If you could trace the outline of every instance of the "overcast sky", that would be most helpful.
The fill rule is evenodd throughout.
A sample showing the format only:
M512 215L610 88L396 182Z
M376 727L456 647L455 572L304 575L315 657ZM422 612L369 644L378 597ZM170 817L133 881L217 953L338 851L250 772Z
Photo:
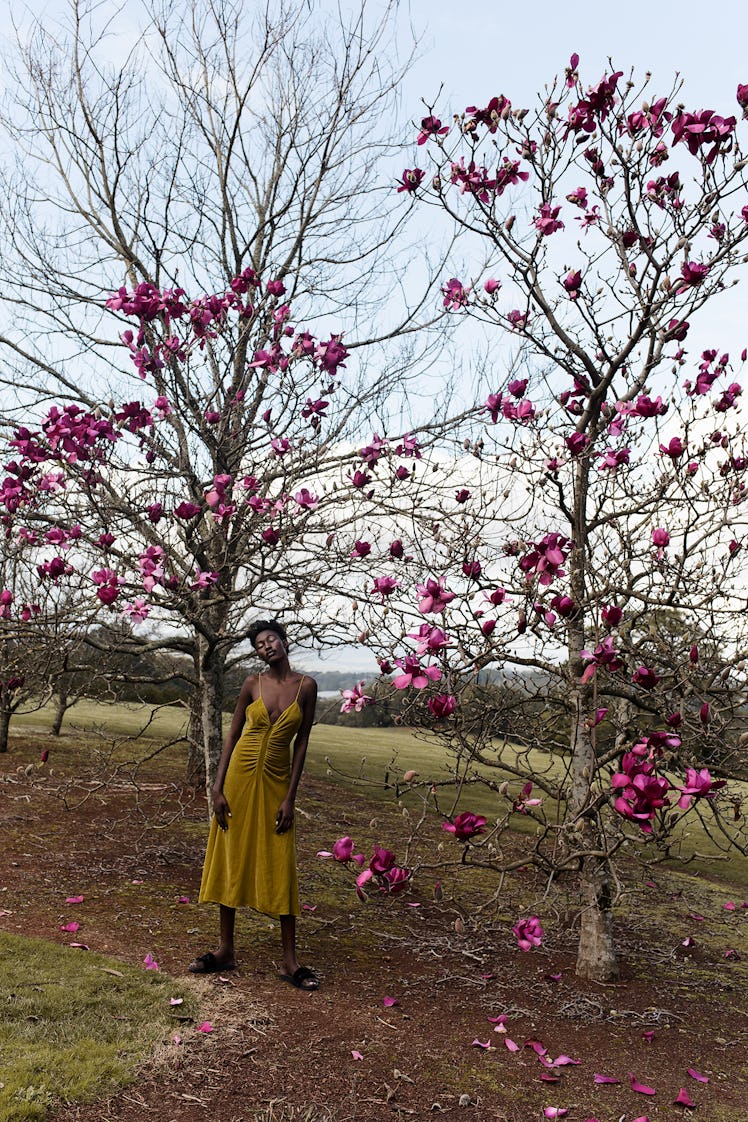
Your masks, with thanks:
M631 0L627 3L566 4L544 0L461 0L411 0L410 11L421 43L421 55L409 78L413 98L434 96L443 81L446 95L455 97L457 111L502 92L516 104L531 106L534 92L565 67L573 51L580 55L580 72L583 82L594 83L607 67L608 57L626 74L632 65L641 74L650 69L664 94L677 71L685 80L684 99L692 109L707 108L736 112L735 92L738 82L748 82L748 6L739 0L714 0L710 5L693 0L648 2Z

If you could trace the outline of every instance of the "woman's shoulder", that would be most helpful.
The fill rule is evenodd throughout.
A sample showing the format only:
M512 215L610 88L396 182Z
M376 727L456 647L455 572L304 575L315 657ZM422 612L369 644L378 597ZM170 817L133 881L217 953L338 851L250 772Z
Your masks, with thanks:
M313 677L306 673L300 673L299 678L300 694L303 696L312 697L312 696L316 697L318 688L317 682Z

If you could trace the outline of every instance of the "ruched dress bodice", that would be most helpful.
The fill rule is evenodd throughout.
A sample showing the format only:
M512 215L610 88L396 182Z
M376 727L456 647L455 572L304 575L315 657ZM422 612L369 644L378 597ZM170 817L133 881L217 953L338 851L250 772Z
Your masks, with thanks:
M287 793L290 780L291 744L301 724L302 712L297 697L272 723L262 695L246 707L244 727L230 758L223 787L231 816L226 831L221 831L214 817L211 824L199 899L236 907L248 906L271 916L299 915L294 826L283 834L276 833L276 814Z

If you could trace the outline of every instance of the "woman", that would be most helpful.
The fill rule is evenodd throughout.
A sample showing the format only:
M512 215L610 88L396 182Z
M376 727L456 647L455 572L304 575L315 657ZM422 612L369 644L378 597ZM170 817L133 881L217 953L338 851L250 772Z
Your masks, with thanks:
M250 641L267 668L263 674L247 676L241 690L217 770L213 791L214 814L206 853L199 899L220 904L220 944L217 951L200 955L188 968L197 974L235 969L234 932L236 907L248 906L280 919L284 969L281 979L302 990L315 991L320 983L312 970L299 965L296 955L296 918L299 908L295 845L294 804L315 712L317 689L315 680L290 669L286 632L278 620L260 620L250 628Z

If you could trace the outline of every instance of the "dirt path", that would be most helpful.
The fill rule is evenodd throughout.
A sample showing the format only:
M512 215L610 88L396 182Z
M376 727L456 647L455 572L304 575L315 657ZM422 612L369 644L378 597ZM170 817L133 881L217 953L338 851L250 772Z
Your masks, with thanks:
M75 940L134 964L150 952L179 987L198 987L210 1034L174 1020L181 1044L169 1041L134 1083L110 1101L58 1109L52 1122L141 1122L144 1115L187 1122L208 1117L223 1122L304 1119L320 1122L378 1122L396 1115L415 1118L452 1117L479 1122L536 1122L548 1107L567 1108L570 1122L684 1118L690 1111L672 1102L685 1087L704 1122L742 1119L748 1097L746 909L725 910L728 889L664 874L648 884L634 885L619 924L626 977L616 988L584 984L573 975L573 934L548 913L545 945L529 955L517 951L510 922L537 887L521 878L499 914L482 918L463 891L447 884L446 899L434 901L433 881L421 876L409 896L362 904L343 869L314 856L343 833L395 845L403 827L398 809L347 796L343 810L338 787L307 780L300 801L300 861L304 910L300 933L304 959L318 969L324 984L316 994L301 994L279 980L277 934L273 922L250 914L240 917L240 969L222 978L192 979L184 970L194 955L214 946L214 909L195 906L204 840L205 799L153 774L136 789L126 780L98 788L84 777L72 788L73 763L47 778L22 770L39 755L36 741L18 741L0 767L0 819L6 859L0 883L0 928L68 942L59 925L73 918L82 923ZM648 1097L631 1088L630 1073L657 1092ZM64 898L83 894L74 916ZM688 1076L688 1067L708 1076L708 1084ZM620 1083L595 1083L595 1074L619 1079ZM742 946L743 959L724 955ZM682 947L690 934L696 946Z

